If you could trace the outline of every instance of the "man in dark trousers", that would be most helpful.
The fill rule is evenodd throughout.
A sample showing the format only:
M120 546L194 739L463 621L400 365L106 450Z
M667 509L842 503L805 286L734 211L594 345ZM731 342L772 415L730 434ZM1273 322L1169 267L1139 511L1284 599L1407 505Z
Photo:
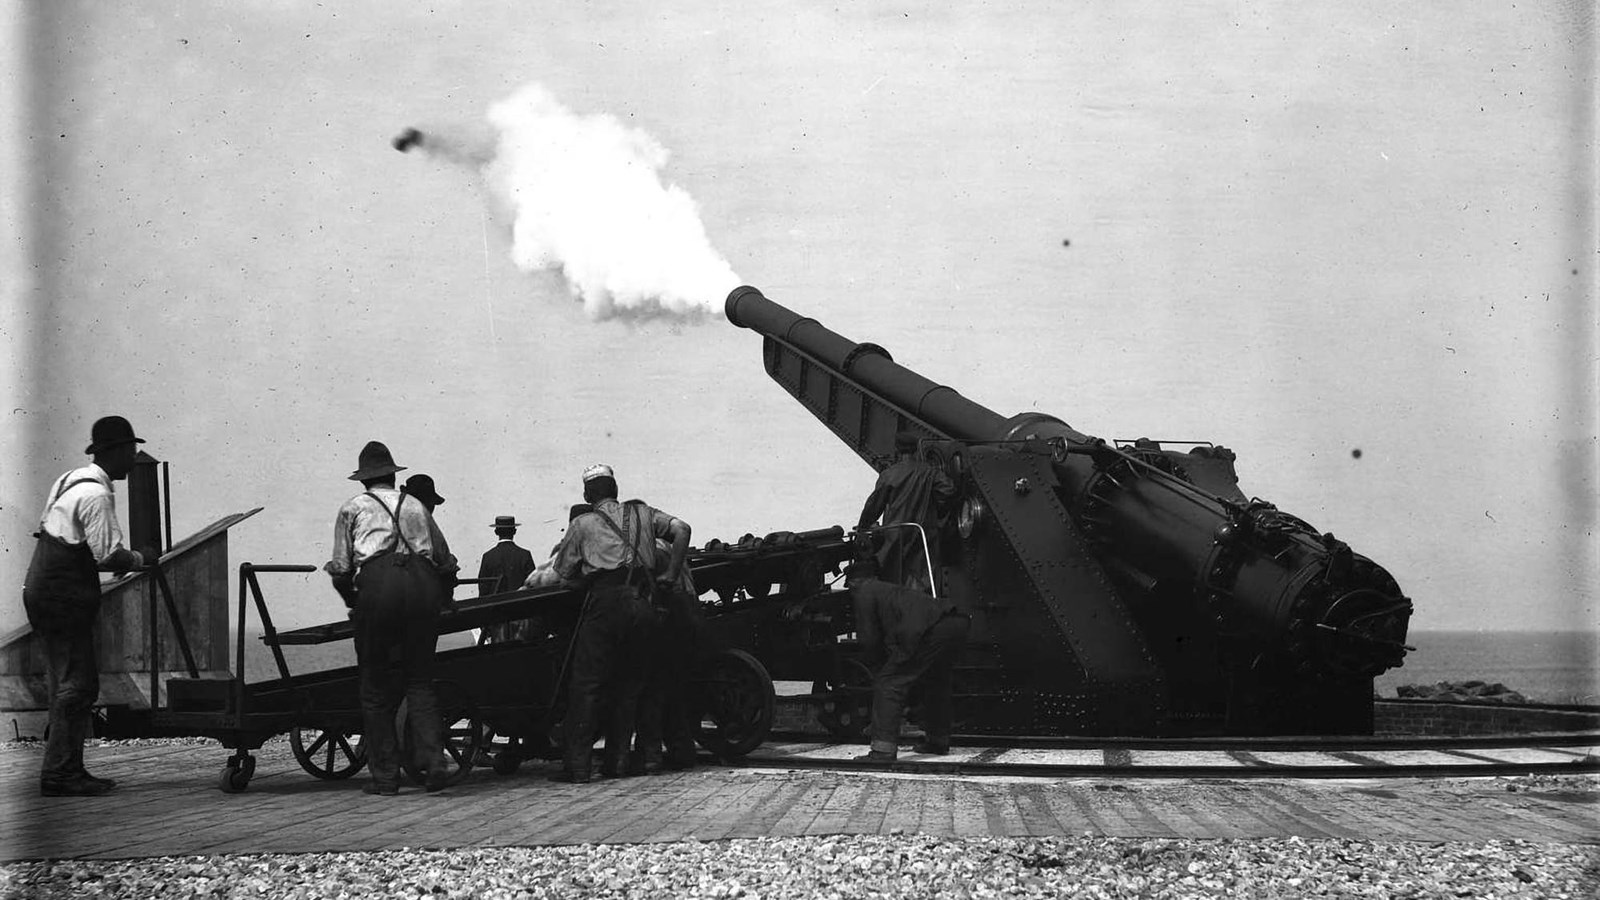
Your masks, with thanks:
M628 762L632 774L656 774L663 768L678 770L692 768L696 763L695 727L689 697L690 677L704 649L703 620L696 587L688 566L683 566L677 581L669 587L658 580L652 606L652 619L648 622L645 651L646 681L638 703L635 754ZM671 547L657 538L656 559L658 574L664 574L671 555Z
M493 583L479 582L479 596L522 589L524 583L536 567L531 552L515 543L514 538L518 525L513 515L496 516L493 527L498 543L483 554L478 572L478 579L500 579ZM484 642L498 643L526 639L530 628L529 619L497 624L485 629Z
M864 663L874 671L870 752L856 759L871 762L893 762L897 758L899 736L909 694L914 686L922 686L924 739L914 746L914 752L942 755L949 751L952 722L952 694L954 665L964 644L971 621L951 601L879 580L877 562L869 556L846 569L846 584L852 595L856 631Z
M584 499L594 508L571 521L556 555L553 568L566 585L587 587L587 596L574 639L566 720L564 766L553 780L588 783L601 696L608 693L611 700L605 729L606 756L602 763L602 775L621 775L633 736L638 698L643 686L645 642L652 612L649 598L659 576L662 591L670 591L682 570L691 534L688 523L636 499L620 504L612 468L604 464L589 467L583 474ZM656 537L671 542L666 566L656 576Z
M940 562L940 536L942 523L956 496L956 485L947 474L916 456L918 437L914 432L899 432L895 438L896 460L881 472L859 518L858 531L865 531L881 518L884 525L914 523L921 526L921 533L912 528L895 528L884 533L880 557L883 577L888 581L925 591L930 591L929 570L936 572ZM923 549L923 536L927 540L927 554Z
M92 464L66 472L53 483L47 496L23 593L26 614L43 647L49 692L48 732L41 767L40 789L43 796L89 796L108 793L116 783L87 773L83 761L83 744L89 733L92 707L100 692L94 635L100 604L100 571L118 574L155 563L157 552L152 548L137 552L125 549L115 506L114 481L125 479L134 466L139 442L129 422L119 415L97 419L91 430L91 442L84 452L93 455Z
M433 683L438 618L458 567L428 509L415 498L396 489L394 474L401 470L384 444L372 440L361 450L358 469L348 477L363 484L364 491L342 504L336 519L332 558L324 567L352 614L358 663L364 739L372 781L363 791L386 796L398 793L399 753L394 725L402 693L408 704L407 724L414 742L416 768L427 773L425 786L430 793L445 786L448 770L442 754L442 724Z

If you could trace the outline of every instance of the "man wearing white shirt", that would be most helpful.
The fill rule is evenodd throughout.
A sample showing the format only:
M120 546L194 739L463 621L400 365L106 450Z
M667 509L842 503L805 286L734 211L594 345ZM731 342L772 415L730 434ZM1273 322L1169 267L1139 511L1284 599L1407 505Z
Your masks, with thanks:
M66 472L52 484L41 517L34 554L26 578L23 595L27 616L44 649L50 698L47 736L41 770L41 793L45 796L90 796L108 793L116 783L88 774L83 763L83 744L89 732L92 707L100 694L94 635L100 604L100 571L118 574L153 563L156 552L125 549L116 511L113 482L125 479L134 466L140 440L124 417L112 416L99 419L91 428L91 442L84 452L94 455L92 464Z
M372 783L362 789L372 795L398 794L401 745L395 732L395 717L403 695L408 705L407 725L415 748L413 764L427 773L425 787L430 793L444 788L448 772L442 756L442 727L433 680L439 617L460 567L424 502L395 488L395 473L402 471L383 442L369 441L360 453L358 467L348 478L362 483L363 490L342 505L336 517L332 559L323 567L351 611L357 657L365 744Z

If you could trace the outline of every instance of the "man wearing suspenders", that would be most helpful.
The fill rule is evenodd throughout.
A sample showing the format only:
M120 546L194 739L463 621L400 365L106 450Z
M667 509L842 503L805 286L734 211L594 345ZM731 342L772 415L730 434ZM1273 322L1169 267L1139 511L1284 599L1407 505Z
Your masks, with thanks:
M23 596L27 617L44 648L50 697L47 736L41 771L41 793L45 796L90 796L108 793L115 782L90 775L83 766L83 744L89 732L91 709L100 692L94 635L100 602L99 571L121 573L154 563L155 551L138 552L125 549L115 507L113 481L124 479L134 466L139 440L126 419L113 415L94 422L86 453L93 454L93 464L66 472L52 485L41 518L35 550L26 578Z
M655 538L671 541L668 563L659 577L667 591L682 570L691 534L689 524L635 499L621 505L612 468L595 464L583 472L584 498L594 509L572 519L554 560L554 569L567 585L586 585L588 593L574 639L566 718L564 766L554 780L582 783L590 782L592 753L601 696L609 694L611 702L605 729L606 757L601 766L604 776L622 775L633 736L637 703L643 684L643 663L651 611L649 597L655 586Z
M448 772L442 757L442 723L432 680L439 613L451 594L458 565L424 503L396 489L394 475L399 470L385 444L372 440L360 452L359 467L349 478L361 482L366 490L342 504L336 519L332 558L324 567L350 611L354 625L364 732L372 783L363 789L368 794L391 795L398 792L399 752L393 724L402 694L408 702L407 723L414 740L416 767L429 773L425 788L431 792L443 788Z

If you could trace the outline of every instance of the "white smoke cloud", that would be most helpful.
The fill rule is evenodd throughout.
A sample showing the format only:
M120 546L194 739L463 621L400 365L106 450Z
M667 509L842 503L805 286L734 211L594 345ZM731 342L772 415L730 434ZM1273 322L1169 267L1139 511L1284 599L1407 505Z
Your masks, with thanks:
M558 270L591 319L663 317L694 320L714 311L740 280L723 257L711 246L694 200L680 187L661 180L670 153L648 134L605 114L578 115L565 107L541 85L529 85L489 109L488 120L496 134L493 152L480 167L491 192L512 213L512 261L524 271Z

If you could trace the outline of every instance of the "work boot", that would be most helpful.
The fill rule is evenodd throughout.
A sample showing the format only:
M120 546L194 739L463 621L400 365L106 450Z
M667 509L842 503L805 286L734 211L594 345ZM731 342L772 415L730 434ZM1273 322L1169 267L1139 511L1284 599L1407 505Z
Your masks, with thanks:
M102 778L93 775L85 771L80 771L79 775L89 781L105 785L108 789L116 787L116 781L112 779Z
M692 743L685 746L677 746L667 752L662 761L664 769L679 771L694 768L697 763L698 752Z
M384 796L393 796L398 794L398 784L383 784L375 782L370 782L362 788L364 794Z
M42 796L51 797L74 796L96 796L108 793L113 789L111 785L82 776L75 776L64 779L41 779L40 792Z
M630 777L642 776L659 773L661 769L661 755L658 750L653 754L647 750L633 750L628 754L625 771L625 776Z
M891 764L897 761L897 754L894 752L874 750L870 750L869 752L860 756L854 757L854 761L877 764Z
M607 754L600 765L600 773L602 777L610 779L631 777L642 774L642 770L635 771L631 752L617 755Z
M585 774L581 777L576 775L570 770L563 768L547 776L547 780L554 782L580 784L585 784L590 783L591 779L589 775Z
M913 752L918 754L935 755L941 756L949 754L949 748L948 744L938 744L925 740L916 743L913 747Z
M431 768L426 778L425 789L426 793L435 793L447 787L450 774L450 769L441 763Z

